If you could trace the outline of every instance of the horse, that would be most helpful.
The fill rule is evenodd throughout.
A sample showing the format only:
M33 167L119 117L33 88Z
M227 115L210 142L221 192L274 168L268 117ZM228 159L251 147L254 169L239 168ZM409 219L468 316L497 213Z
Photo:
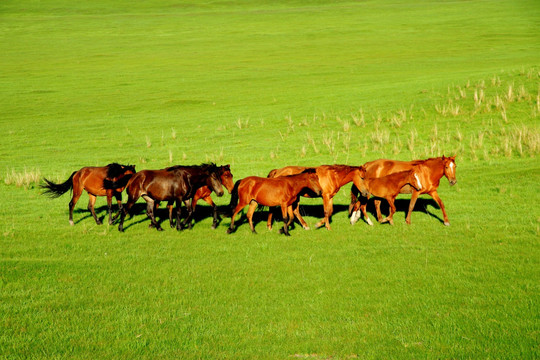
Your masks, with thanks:
M212 191L208 186L203 186L197 190L191 201L191 204L188 204L186 200L185 203L186 207L191 206L191 210L194 214L198 200L202 199L212 207L213 213L213 220L212 229L216 229L219 221L218 218L218 210L210 195L211 195ZM231 193L234 187L233 176L230 170L230 165L227 165L218 167L219 177L222 185L226 188L229 193ZM173 215L172 217L173 209L173 205L169 203L167 206L169 213L169 220L171 228L174 228ZM192 225L191 220L188 225L188 228L191 229ZM171 167L165 169L171 169ZM176 167L180 167L179 165Z
M316 228L320 227L324 224L327 229L331 231L330 223L330 219L333 212L333 198L340 188L351 181L359 188L361 192L367 196L367 191L363 182L365 175L365 170L363 166L333 165L323 165L316 167L289 166L279 169L274 169L268 174L268 178L273 178L286 175L298 174L307 169L314 169L319 179L320 184L323 190L322 193L324 212L324 218L316 224ZM294 214L302 225L304 229L310 229L300 214L298 206L294 210ZM272 213L270 212L268 217L267 228L272 229ZM299 195L306 197L317 197L322 195L315 195L308 192L304 192Z
M375 178L365 178L365 183L370 195L380 198L384 198L388 201L390 208L390 212L389 216L382 220L381 223L389 222L393 226L393 216L396 211L396 208L394 204L395 199L405 185L410 185L417 191L421 191L422 187L419 177L415 170L408 170L390 174L383 177Z
M169 203L176 203L177 209L177 221L176 226L177 230L181 230L186 223L191 220L192 214L191 208L188 206L188 216L181 225L180 220L180 207L182 202L191 199L199 188L207 186L213 190L218 196L222 196L224 192L219 177L219 172L218 167L214 164L204 164L200 166L177 166L161 170L146 170L140 171L133 176L128 183L126 189L128 196L128 200L121 214L121 218L118 230L122 232L124 231L123 223L126 215L138 199L142 196L147 204L147 214L151 221L150 227L154 227L159 231L163 230L159 224L155 221L154 211L156 202L165 201Z
M69 222L73 227L73 210L84 189L89 195L88 207L97 225L103 224L97 217L94 208L97 196L106 196L108 208L109 224L112 224L122 210L122 201L121 194L132 175L136 173L134 165L121 165L117 163L112 163L102 167L84 167L77 171L74 171L68 179L64 183L58 184L52 182L45 178L44 183L39 186L45 191L43 193L53 198L57 198L65 193L69 190L73 190L72 198L69 204ZM112 197L116 198L119 209L118 213L112 219ZM115 184L115 187L107 187L108 182Z
M431 158L423 160L403 161L381 159L365 163L366 177L382 177L393 173L412 169L416 168L420 180L423 185L421 190L416 190L408 186L402 188L400 193L405 194L412 193L411 199L406 219L406 224L411 224L411 214L419 195L424 194L429 194L437 203L442 211L444 219L444 225L449 226L450 224L444 205L437 192L440 180L444 175L448 180L451 187L457 183L456 176L456 169L455 156L449 157L442 156L443 157ZM364 197L365 201L358 200L358 190L352 185L351 192L351 203L349 207L350 218L351 224L355 224L360 217L360 210L363 215L365 220L369 225L373 225L366 212L367 202L368 197ZM375 200L375 204L378 222L382 219L380 208L380 201Z
M234 230L234 221L237 213L249 204L247 216L252 232L256 233L252 220L253 214L258 205L267 206L280 206L282 212L284 224L282 232L287 236L290 236L288 228L293 219L293 207L297 206L299 194L306 188L318 195L322 194L322 189L317 175L314 170L309 170L300 174L273 178L265 178L253 176L242 179L236 182L231 196L230 208L233 211L230 226L226 233L231 234Z

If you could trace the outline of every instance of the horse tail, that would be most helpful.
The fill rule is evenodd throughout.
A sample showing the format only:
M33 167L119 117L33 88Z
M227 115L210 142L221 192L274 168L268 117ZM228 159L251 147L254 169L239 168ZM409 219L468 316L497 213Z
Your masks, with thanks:
M40 185L40 188L44 189L43 195L45 194L52 198L56 198L59 197L68 191L73 189L73 178L77 171L74 171L68 179L64 183L58 184L52 182L45 178L43 179L45 183Z
M230 212L231 217L237 205L239 200L238 189L241 182L241 180L237 180L231 193L231 198L229 206Z
M351 201L349 205L349 209L348 211L350 216L351 214L355 204L359 201L359 199L358 197L360 193L359 189L353 184L351 188Z

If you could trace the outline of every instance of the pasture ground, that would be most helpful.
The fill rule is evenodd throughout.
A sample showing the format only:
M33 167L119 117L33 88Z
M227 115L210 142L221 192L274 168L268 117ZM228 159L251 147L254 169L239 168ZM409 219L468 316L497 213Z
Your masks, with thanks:
M449 358L539 358L540 211L538 206L540 81L539 5L533 1L393 2L210 2L203 4L170 1L73 3L59 0L46 2L12 1L0 3L0 54L0 156L0 358L233 358L258 359ZM265 210L257 214L256 236L244 222L235 233L227 236L228 217L213 231L208 207L202 205L193 231L150 230L141 204L121 235L114 226L96 226L86 209L86 195L77 204L74 227L68 226L68 195L54 201L41 196L37 184L42 176L62 182L77 168L114 162L135 164L140 169L207 162L230 163L236 179L251 175L265 176L272 168L293 164L306 165L341 163L356 165L381 157L408 159L444 155L456 155L458 184L452 188L444 178L439 189L452 225L442 226L440 211L427 196L420 198L409 226L404 223L407 196L400 197L394 226L360 222L351 227L347 215L349 185L336 195L332 231L292 229L289 239L272 232L265 231ZM322 215L321 199L301 200L307 221L313 225ZM105 199L98 199L99 214L105 216ZM222 207L228 203L227 195L215 201Z

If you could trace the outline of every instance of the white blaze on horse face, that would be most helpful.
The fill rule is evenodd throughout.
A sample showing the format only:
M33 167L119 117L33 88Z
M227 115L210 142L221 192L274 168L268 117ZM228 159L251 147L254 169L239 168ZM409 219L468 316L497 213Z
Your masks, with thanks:
M422 185L419 178L417 174L415 173L414 175L417 181L418 186L418 190L421 190L422 189Z

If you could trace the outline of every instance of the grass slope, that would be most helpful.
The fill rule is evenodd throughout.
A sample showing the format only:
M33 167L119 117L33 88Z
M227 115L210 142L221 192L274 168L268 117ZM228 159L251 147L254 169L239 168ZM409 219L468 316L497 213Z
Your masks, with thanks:
M1 3L0 116L0 178L0 358L307 358L535 358L539 356L538 300L540 212L535 204L540 180L538 115L540 111L538 6L535 1L408 2L262 2L218 1L204 3L99 1L93 3L10 1ZM67 221L68 196L52 201L40 195L35 184L42 175L63 182L75 168L112 162L135 163L139 169L212 161L231 164L235 178L267 174L271 168L292 164L348 163L357 165L379 157L407 159L457 153L458 184L451 188L443 178L439 191L448 211L452 227L442 227L440 212L427 197L419 201L410 226L404 224L405 197L399 201L395 226L348 224L348 185L336 197L332 231L293 229L291 239L265 230L265 212L258 213L257 236L243 223L233 235L225 235L228 218L214 231L204 205L193 231L151 231L141 206L121 235L114 226L97 226L85 210L85 195L77 206L74 228ZM320 199L302 200L310 225L323 215ZM226 205L228 196L216 201Z

